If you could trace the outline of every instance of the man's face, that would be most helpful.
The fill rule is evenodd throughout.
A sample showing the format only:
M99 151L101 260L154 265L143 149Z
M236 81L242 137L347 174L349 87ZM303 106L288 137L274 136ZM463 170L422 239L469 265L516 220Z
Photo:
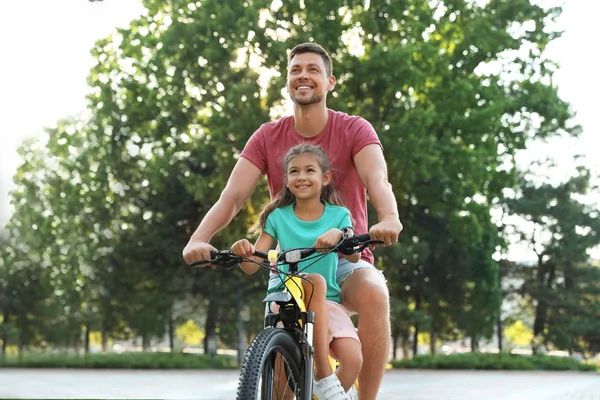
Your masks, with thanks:
M326 71L324 62L322 58L319 54L307 52L295 55L290 61L288 68L287 82L286 86L291 98L293 102L299 105L308 105L320 102L326 98L327 92L333 90L335 83L335 78L332 76L328 77Z

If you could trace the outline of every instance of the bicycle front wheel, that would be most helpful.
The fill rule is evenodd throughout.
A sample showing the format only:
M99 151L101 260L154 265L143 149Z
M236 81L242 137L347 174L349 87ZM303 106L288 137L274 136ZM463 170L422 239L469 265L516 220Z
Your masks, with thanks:
M252 342L244 358L241 370L237 393L237 400L288 400L301 398L301 385L302 353L300 348L291 335L283 329L272 327L268 327L261 331Z

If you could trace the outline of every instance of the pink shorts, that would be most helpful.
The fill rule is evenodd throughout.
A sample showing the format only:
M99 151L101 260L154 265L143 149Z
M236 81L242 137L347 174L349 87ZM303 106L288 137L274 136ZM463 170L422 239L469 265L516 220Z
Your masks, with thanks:
M328 312L329 321L328 328L329 333L328 338L328 344L330 345L334 338L351 338L356 340L360 345L360 341L355 327L350 317L348 309L339 303L330 300L326 300L326 305ZM273 302L270 307L271 311L277 313L279 309L279 306ZM330 350L330 355L336 359L335 354Z
M326 301L329 320L329 333L328 342L331 343L334 338L352 338L360 342L354 325L349 315L349 310L339 303L328 300Z

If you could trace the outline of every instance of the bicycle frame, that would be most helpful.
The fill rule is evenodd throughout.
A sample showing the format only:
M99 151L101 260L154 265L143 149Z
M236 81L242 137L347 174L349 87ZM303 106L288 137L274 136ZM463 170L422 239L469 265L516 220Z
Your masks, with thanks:
M315 318L314 314L305 304L305 295L302 283L307 279L300 275L298 266L300 262L316 252L316 247L283 251L281 256L277 250L271 250L267 253L256 251L253 255L269 261L271 266L276 265L280 262L288 265L289 269L283 282L284 290L268 294L263 301L268 304L272 302L277 304L280 310L273 312L270 308L265 317L265 330L257 336L267 339L258 341L257 354L267 350L268 339L274 337L271 332L277 332L277 329L283 329L287 334L279 337L289 340L288 345L293 346L297 353L298 362L296 372L298 388L304 395L304 400L313 400L312 389L314 373L313 366L314 351L313 342L313 329ZM339 244L327 249L345 254L351 254L362 251L370 244L381 244L381 241L371 240L369 234L349 237L345 236ZM201 260L190 265L198 265L212 263L218 265L234 267L239 262L250 261L270 270L269 264L251 259L233 255L229 250L211 252L211 260ZM254 367L262 370L262 366L244 362L242 369L242 375L247 378L241 378L239 390L245 393L242 398L247 398L248 390L253 393L259 386ZM337 368L336 360L329 358L333 371ZM244 365L250 365L249 374L244 375Z
M266 296L263 302L268 303L273 302L279 305L279 313L275 313L270 310L265 317L265 326L276 326L278 322L282 322L284 326L283 329L291 330L297 341L301 346L306 364L304 371L304 393L311 393L309 399L313 399L312 392L312 385L314 374L313 367L313 354L314 356L313 337L314 313L306 308L302 279L298 274L298 262L289 263L289 274L284 281L285 291L272 293ZM271 262L276 262L279 256L277 250L272 250L268 253L268 257ZM332 370L335 371L337 364L336 360L329 356L329 360ZM301 332L297 332L298 328Z
M296 339L297 342L301 347L306 363L303 370L303 377L304 393L311 393L309 399L312 399L313 369L313 354L314 356L313 337L314 313L306 308L304 300L304 292L302 284L302 279L298 274L298 262L289 263L289 275L285 280L285 290L281 292L269 293L262 302L268 303L273 302L279 305L279 312L276 314L270 310L265 317L265 326L271 326L275 327L280 322L284 324L283 329L288 329ZM278 253L275 249L268 252L270 262L275 262L278 258Z

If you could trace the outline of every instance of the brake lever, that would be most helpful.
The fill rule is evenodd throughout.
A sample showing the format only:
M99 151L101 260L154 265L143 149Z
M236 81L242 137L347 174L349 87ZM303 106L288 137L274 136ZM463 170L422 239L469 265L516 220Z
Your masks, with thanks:
M369 245L376 244L384 244L384 241L380 240L370 240L362 244L356 252L360 253L361 252L366 249Z
M343 246L338 250L341 254L346 255L351 255L357 252L355 247L357 247L359 242L356 238L345 238L344 241Z
M203 260L192 263L191 266L196 266L204 264L211 264L214 266L219 266L227 268L232 267L242 262L243 260L241 257L233 255L229 251L225 252L217 251L212 251L210 260Z
M351 255L355 253L360 253L366 249L369 245L376 244L384 244L384 241L380 240L369 240L365 242L359 246L357 240L352 240L345 244L343 249L339 252L345 255Z
M236 256L232 254L221 254L223 255L218 255L215 259L214 263L220 265L225 268L234 267L239 264L243 261L242 257Z

